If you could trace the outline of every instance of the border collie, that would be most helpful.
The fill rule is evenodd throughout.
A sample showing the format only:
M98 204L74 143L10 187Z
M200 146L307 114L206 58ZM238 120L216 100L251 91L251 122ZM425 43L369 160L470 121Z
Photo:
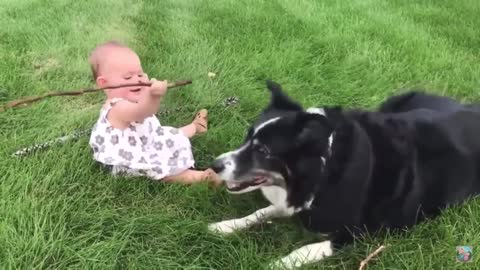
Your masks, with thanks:
M305 110L285 94L278 83L267 81L267 87L271 93L271 101L252 125L242 145L235 150L221 155L214 161L212 167L225 182L228 192L237 194L260 190L271 205L244 217L210 224L208 230L226 234L264 222L272 218L298 216L307 230L328 235L328 240L303 246L270 265L291 268L319 261L333 254L333 250L353 242L354 238L366 232L376 232L383 228L394 229L404 229L437 215L447 206L464 201L480 192L480 106L462 104L446 97L436 96L413 90L407 93L389 98L376 111L356 110L344 110L340 107L310 108Z

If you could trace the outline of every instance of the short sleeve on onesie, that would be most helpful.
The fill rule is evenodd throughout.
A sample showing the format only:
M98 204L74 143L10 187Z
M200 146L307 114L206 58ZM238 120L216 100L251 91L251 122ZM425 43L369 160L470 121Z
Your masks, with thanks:
M142 122L133 122L125 129L119 129L112 127L107 118L107 114L115 103L122 99L112 99L101 109L99 118L93 128L90 137L89 144L93 150L93 158L100 163L113 166L112 172L121 172L132 175L141 175L160 180L168 176L176 175L194 166L194 161L190 141L179 129L174 127L162 126L157 118L153 115L147 118Z

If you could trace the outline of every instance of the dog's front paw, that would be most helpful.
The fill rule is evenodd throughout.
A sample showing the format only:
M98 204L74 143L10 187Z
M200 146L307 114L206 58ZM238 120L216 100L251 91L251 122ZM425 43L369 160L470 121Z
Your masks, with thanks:
M304 246L292 252L287 256L281 259L270 264L270 269L292 269L300 267L303 265L308 264L319 262L321 260L332 255L333 253L331 241L323 241L325 242L316 243Z
M234 220L226 220L228 221L224 221L210 224L208 227L208 229L212 232L223 234L229 234L233 233L236 229L235 223Z

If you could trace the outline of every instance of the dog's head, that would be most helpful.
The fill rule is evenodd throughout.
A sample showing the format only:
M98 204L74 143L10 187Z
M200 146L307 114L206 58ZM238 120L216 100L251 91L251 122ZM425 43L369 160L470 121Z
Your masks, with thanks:
M255 190L263 186L269 186L273 185L285 188L290 185L294 175L302 165L297 163L306 158L311 162L312 158L318 162L315 169L321 169L324 165L324 156L327 154L331 137L332 129L322 109L304 110L301 105L293 101L282 91L281 86L271 81L267 81L267 87L271 93L271 98L270 102L250 128L243 144L235 150L220 155L213 163L212 169L226 182L227 190L232 193L243 193Z

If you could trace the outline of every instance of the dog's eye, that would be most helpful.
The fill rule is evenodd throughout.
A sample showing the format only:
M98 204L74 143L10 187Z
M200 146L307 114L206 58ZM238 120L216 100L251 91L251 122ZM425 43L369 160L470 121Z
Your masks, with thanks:
M268 155L269 153L268 149L265 146L257 144L255 146L254 144L254 149L255 151L260 153L263 154Z

